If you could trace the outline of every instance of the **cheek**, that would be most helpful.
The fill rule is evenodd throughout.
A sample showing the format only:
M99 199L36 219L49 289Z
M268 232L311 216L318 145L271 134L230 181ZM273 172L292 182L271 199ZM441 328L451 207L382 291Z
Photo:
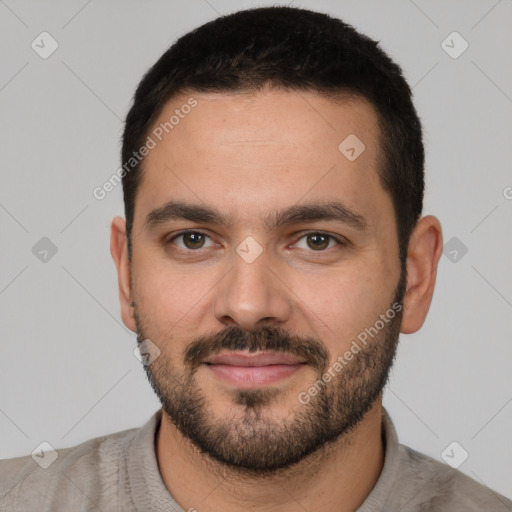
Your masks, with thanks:
M145 318L146 329L154 334L167 337L183 337L196 335L201 319L205 317L205 311L208 307L210 294L215 292L215 286L221 278L210 269L206 269L201 272L172 268L155 260L148 261L147 265L140 265L134 273L134 297Z
M305 315L309 320L310 327L314 325L314 332L326 345L331 354L343 353L350 345L352 340L367 327L374 324L380 313L384 313L389 306L386 302L388 294L376 284L375 277L355 273L336 277L330 276L320 279L316 276L313 286L297 282L292 288L301 299L298 306L301 310L301 315Z
M182 324L187 324L188 318L186 314L188 310L181 288L177 289L177 282L164 275L150 270L139 273L142 278L136 281L134 275L134 294L137 305L137 311L141 317L144 336L150 339L159 349L164 357L159 361L165 366L181 364L183 347L185 346Z

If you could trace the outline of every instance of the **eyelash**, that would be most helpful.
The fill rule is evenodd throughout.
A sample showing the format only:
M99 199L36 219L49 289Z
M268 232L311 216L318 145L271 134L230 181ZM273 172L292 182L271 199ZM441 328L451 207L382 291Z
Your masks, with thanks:
M321 250L316 251L310 250L309 252L315 253L315 252L319 253L326 252L330 249L334 249L334 248L339 246L344 247L348 246L348 242L333 235L319 231L310 231L302 234L296 243L300 240L310 235L321 235L326 237L337 242L337 246L331 247ZM201 231L197 230L186 230L180 232L176 234L166 242L166 245L171 243L178 238L188 234L198 234L202 235L211 239L207 234ZM199 252L205 248L193 249L184 249L178 246L178 249L187 252Z

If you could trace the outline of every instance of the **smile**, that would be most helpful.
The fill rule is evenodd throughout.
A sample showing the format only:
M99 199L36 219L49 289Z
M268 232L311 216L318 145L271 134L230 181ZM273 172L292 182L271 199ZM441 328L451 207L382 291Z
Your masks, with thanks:
M272 352L261 352L257 353L241 352L228 352L226 353L218 354L210 358L204 363L207 369L213 373L219 379L232 385L245 388L255 388L267 385L273 384L294 374L306 366L305 362L299 358L288 354Z

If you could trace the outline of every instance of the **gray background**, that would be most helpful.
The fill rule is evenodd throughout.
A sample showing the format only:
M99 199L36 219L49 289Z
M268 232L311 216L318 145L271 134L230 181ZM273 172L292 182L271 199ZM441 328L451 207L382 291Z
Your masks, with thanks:
M95 436L142 425L159 406L138 360L132 355L137 341L120 319L116 274L109 250L109 227L112 216L123 214L121 186L99 201L91 193L118 169L122 123L135 89L144 72L179 35L223 13L268 2L214 0L178 1L47 2L0 0L0 42L3 50L0 70L1 154L0 220L0 305L1 325L0 384L0 459L28 454L44 439L56 448L72 446ZM512 177L512 130L511 1L296 1L292 3L337 15L379 42L401 66L414 91L415 103L424 124L427 155L427 189L424 214L436 214L443 224L445 241L457 238L442 257L433 304L424 327L419 333L401 337L401 347L384 400L403 442L440 460L442 451L455 440L470 454L459 469L512 499L512 342L512 240ZM44 30L50 33L60 46L48 59L42 59L30 46ZM441 44L454 30L468 42L469 48L457 58L450 57ZM51 240L58 250L43 263L31 250L43 236ZM460 51L462 42L452 37L445 43ZM460 243L469 249L463 256Z

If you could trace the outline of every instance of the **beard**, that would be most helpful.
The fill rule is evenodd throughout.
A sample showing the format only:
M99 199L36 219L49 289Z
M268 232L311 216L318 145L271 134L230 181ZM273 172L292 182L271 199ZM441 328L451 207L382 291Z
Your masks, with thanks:
M163 409L171 423L203 453L226 469L232 470L241 475L257 477L274 476L285 471L315 452L326 451L333 443L349 433L358 425L380 396L387 381L397 348L403 308L397 308L396 315L328 382L324 382L307 403L297 400L292 413L280 419L271 416L270 407L284 391L275 387L256 389L236 389L229 391L234 407L223 417L215 416L196 379L196 372L207 357L225 350L274 351L299 356L313 368L319 381L330 366L329 353L320 339L293 335L284 330L267 326L248 332L234 326L208 336L198 336L191 341L184 351L182 364L178 365L167 356L164 340L152 340L161 350L160 355L150 364L144 366L149 381L160 401ZM402 272L391 306L402 304L406 283L405 268ZM146 329L134 303L138 343L148 339ZM306 391L313 383L305 383L299 391Z

